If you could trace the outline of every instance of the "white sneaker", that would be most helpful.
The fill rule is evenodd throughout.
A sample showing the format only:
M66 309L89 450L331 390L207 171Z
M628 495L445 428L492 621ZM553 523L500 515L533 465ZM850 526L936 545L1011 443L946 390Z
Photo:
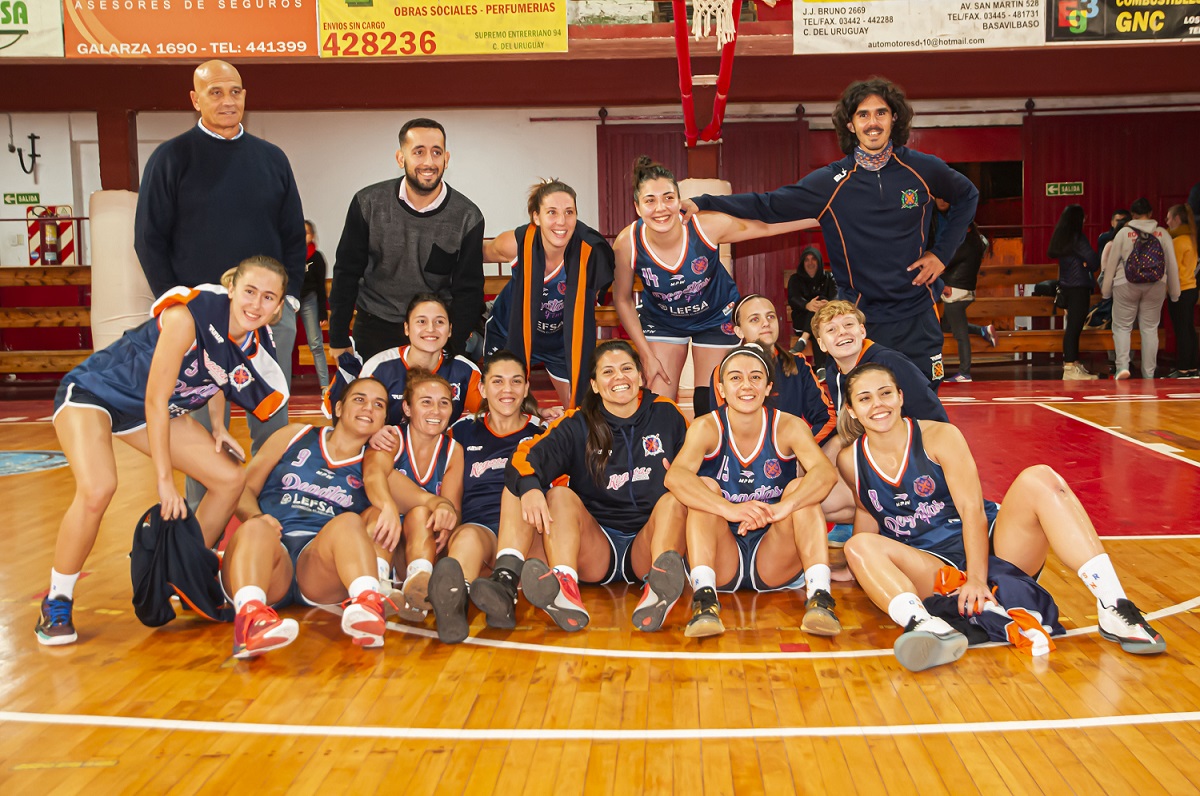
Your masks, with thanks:
M914 617L894 644L894 653L900 664L910 671L916 672L958 660L966 651L968 644L967 638L948 624L945 620L937 617L928 617L919 621Z
M1098 603L1098 621L1100 635L1107 640L1118 643L1124 651L1134 654L1156 654L1166 651L1166 641L1148 624L1138 608L1130 600L1121 598L1113 608Z

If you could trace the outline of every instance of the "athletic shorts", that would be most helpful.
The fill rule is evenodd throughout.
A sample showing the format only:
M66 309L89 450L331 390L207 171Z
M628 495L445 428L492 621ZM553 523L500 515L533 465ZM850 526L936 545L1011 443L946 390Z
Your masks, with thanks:
M62 381L57 389L54 400L54 418L65 406L84 407L101 411L109 416L113 435L127 434L145 427L146 421L144 416L126 414L115 409L98 397L73 383Z
M639 309L639 317L643 333L648 341L667 344L684 345L690 341L694 347L728 349L738 345L739 340L733 331L732 312L732 302L718 314L710 313L704 319L680 318L673 317L652 309L650 305L644 303Z
M293 563L293 576L288 590L282 598L270 606L277 610L293 605L308 606L316 606L321 604L307 598L302 594L298 581L298 559L306 547L316 538L316 534L309 536L291 536L284 534L279 541ZM223 592L230 605L234 605L234 599L225 588L224 579L219 578Z
M633 543L637 536L637 532L627 533L601 525L600 527L610 545L611 553L609 568L599 581L587 582L587 585L606 585L619 582L635 584L641 583L641 578L637 577L633 570L630 551Z
M966 573L967 567L964 547L959 550L952 553L923 550L933 556ZM994 513L987 510L992 504L985 506L988 522L989 555L994 555L994 534L996 519L998 515L998 506Z
M548 337L535 334L530 356L530 368L535 364L542 364L553 379L564 382L570 382L570 369L567 363L564 339L561 335ZM507 346L507 337L490 319L485 327L484 351L486 357Z
M498 521L493 525L477 521L464 519L460 524L463 525L473 525L482 528L490 533L494 536L498 536Z
M936 313L931 309L918 315L892 322L883 323L867 321L867 334L871 341L900 352L906 356L930 382L936 390L944 379L944 367L942 357L944 334Z
M729 523L729 528L737 544L739 552L739 562L738 571L732 580L717 588L718 592L732 592L740 590L763 592L777 591L798 588L804 584L803 570L798 570L795 576L782 586L769 586L759 577L756 567L757 551L770 526L753 531L747 532L744 536L737 533L738 523Z

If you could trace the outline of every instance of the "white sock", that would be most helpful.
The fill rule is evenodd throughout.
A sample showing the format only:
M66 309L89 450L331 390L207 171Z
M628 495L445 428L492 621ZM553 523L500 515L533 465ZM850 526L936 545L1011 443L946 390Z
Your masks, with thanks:
M578 583L578 575L575 569L571 567L563 565L553 567L557 571L561 574L569 577Z
M1126 595L1107 553L1103 553L1094 557L1081 566L1077 574L1089 588L1100 603L1106 607L1115 607L1117 600L1125 598Z
M245 586L238 590L234 596L235 609L239 611L246 603L256 600L266 605L266 593L262 588L255 586Z
M81 573L69 574L63 574L58 572L52 568L51 573L51 581L49 591L49 597L64 597L68 599L73 599L73 589Z
M364 592L372 591L379 592L380 588L380 581L374 577L368 576L361 576L356 578L349 584L348 588L349 598L354 599Z
M497 560L505 556L513 556L523 562L525 559L525 555L515 548L505 548L498 551L496 555Z
M691 578L691 584L694 592L704 588L716 588L716 583L715 572L713 568L706 566L697 566L692 569Z
M888 607L887 612L891 619L903 630L914 617L918 622L931 617L918 596L912 593L902 593L891 600Z
M805 569L804 574L807 592L807 598L811 599L817 590L824 590L831 593L831 571L829 566L824 564L815 564Z
M391 562L383 558L377 557L377 576L380 581L390 581L392 578L392 567Z
M406 579L411 578L415 575L422 572L432 574L432 565L427 559L417 559L408 564L406 571Z

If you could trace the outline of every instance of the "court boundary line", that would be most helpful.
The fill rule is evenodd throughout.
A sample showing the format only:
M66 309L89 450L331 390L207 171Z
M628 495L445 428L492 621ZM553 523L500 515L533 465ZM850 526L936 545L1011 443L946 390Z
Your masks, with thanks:
M1061 410L1054 406L1044 403L1038 403L1034 405L1089 426L1098 430L1134 444L1150 452L1168 457L1175 460L1195 467L1200 468L1200 462L1188 458L1175 453L1161 450L1156 447L1111 428L1099 424L1095 422Z
M200 732L260 735L448 741L655 741L704 740L868 737L944 735L987 733L1086 730L1121 726L1200 722L1200 711L1118 715L1078 718L1004 721L968 723L847 726L653 729L492 729L314 725L206 721L77 714L29 713L15 711L0 711L0 722L176 732Z

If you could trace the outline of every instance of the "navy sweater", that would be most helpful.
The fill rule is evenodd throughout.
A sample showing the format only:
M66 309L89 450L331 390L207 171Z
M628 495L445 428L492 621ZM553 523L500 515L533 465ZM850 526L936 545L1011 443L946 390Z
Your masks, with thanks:
M945 409L928 380L906 356L890 348L865 340L856 366L868 363L879 363L891 369L895 376L897 385L903 394L902 416L920 420L930 420L949 422ZM844 392L847 374L843 374L836 368L830 367L827 371L827 384L835 415L839 412L842 404L846 399Z
M149 284L156 297L173 287L219 282L223 273L253 255L268 255L282 262L289 276L288 295L299 298L305 270L306 252L304 219L299 194L288 159L279 147L247 133L234 140L219 139L196 127L158 146L147 162L138 197L135 221L135 249Z
M873 173L858 166L852 155L811 173L798 182L770 192L721 196L699 196L694 200L699 209L717 211L741 218L780 223L815 217L821 225L840 298L856 303L870 322L887 323L914 317L933 308L938 298L933 285L913 286L914 273L905 270L929 249L946 264L961 243L977 206L978 192L971 182L938 158L903 147L896 147L882 170ZM930 244L930 228L935 207L931 198L936 196L950 203L946 226L938 240Z

